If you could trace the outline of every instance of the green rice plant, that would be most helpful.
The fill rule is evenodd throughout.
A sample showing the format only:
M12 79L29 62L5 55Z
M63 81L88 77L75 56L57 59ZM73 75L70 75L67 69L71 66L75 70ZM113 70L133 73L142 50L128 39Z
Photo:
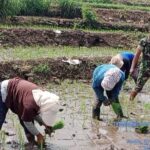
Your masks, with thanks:
M19 143L21 150L24 146L25 141L24 137L24 133L22 131L22 126L21 128L20 124L17 124L16 128L17 132L17 134L19 141Z
M49 68L48 64L40 64L38 65L33 68L33 72L36 73L41 73L46 74L50 72L50 68Z
M145 103L144 106L145 111L146 110L150 110L150 103Z
M21 4L20 0L0 0L0 19L3 19L7 17L7 16L11 16L16 15L19 13L21 6L20 8Z
M60 121L56 122L52 128L54 130L62 129L64 126L64 122L63 121Z
M21 0L23 5L22 4L22 8L20 12L20 15L30 15L32 16L36 15L40 16L45 15L48 13L48 10L51 4L51 0Z
M113 0L83 0L83 2L86 1L84 2L97 3L113 3Z
M4 147L6 140L6 136L4 131L0 131L0 144Z
M80 26L83 28L97 29L98 24L96 16L96 14L92 9L91 7L87 6L83 6L82 9L82 17L84 21L84 24ZM77 26L78 28L78 25Z
M61 17L68 18L74 18L81 17L81 9L80 4L72 0L58 0L58 2L61 12Z

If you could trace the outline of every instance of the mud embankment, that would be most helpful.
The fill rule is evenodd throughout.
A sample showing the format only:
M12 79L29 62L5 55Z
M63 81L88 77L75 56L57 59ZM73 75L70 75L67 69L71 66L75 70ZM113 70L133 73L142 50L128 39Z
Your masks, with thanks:
M79 19L72 19L56 18L42 17L38 17L20 16L14 16L16 17L11 17L6 19L3 23L9 25L19 25L23 26L28 25L40 25L53 26L57 27L74 28L88 28L100 30L102 29L113 30L133 31L147 32L150 31L150 28L148 23L143 24L125 23L120 24L120 23L108 21L106 19L106 21L101 19L100 21L93 22L92 25L89 23L83 20L78 18ZM114 19L115 21L115 18Z
M83 57L79 58L75 58L73 59L78 59L80 62L80 64L74 65L67 62L63 62L68 59L66 58L62 58L52 59L48 58L44 59L39 59L23 61L17 61L1 62L0 65L0 80L2 80L13 77L18 76L19 76L26 79L29 77L33 77L35 79L42 79L42 80L46 79L53 80L58 79L62 80L67 79L81 79L85 80L87 79L91 79L93 70L96 66L104 63L108 63L110 61L111 57L107 56L109 57L97 57L89 58Z
M133 48L137 45L138 39L136 38L139 38L128 34L118 33L97 33L85 32L78 30L69 30L65 31L55 30L30 29L24 28L20 28L16 29L0 29L0 45L3 46L20 46L18 45L27 46L32 46L36 45L43 46L52 45L56 46L60 45L69 46L84 46L88 47L95 46L109 47L120 48Z
M149 21L150 23L150 12L140 11L135 10L129 11L129 10L127 11L123 10L107 9L98 9L100 8L95 9L95 10L97 14L98 19L106 22L109 22L114 23L112 22L119 23L126 23L130 24L130 23L138 25L142 25L141 26L148 23Z

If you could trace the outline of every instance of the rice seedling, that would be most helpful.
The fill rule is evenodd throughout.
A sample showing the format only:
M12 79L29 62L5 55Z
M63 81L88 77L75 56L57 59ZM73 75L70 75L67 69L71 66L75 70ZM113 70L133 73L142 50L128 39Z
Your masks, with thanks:
M5 147L6 141L6 136L4 131L0 131L0 147Z

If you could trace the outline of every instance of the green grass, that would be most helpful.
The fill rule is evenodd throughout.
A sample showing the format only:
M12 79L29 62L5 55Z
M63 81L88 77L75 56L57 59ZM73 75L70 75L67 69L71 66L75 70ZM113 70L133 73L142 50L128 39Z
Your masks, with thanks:
M84 57L92 57L99 56L97 57L104 56L111 56L117 54L117 53L122 51L122 49L107 48L97 47L88 48L84 47L78 48L80 47L14 47L16 48L11 48L7 49L3 48L0 49L1 59L1 61L14 60L25 60L30 59L45 58L49 58L66 57L71 57L75 56Z
M148 6L149 7L139 6L130 5L132 6L121 4L111 4L97 3L83 3L85 4L96 8L100 8L113 9L129 10L135 10L146 11L150 11L150 7Z

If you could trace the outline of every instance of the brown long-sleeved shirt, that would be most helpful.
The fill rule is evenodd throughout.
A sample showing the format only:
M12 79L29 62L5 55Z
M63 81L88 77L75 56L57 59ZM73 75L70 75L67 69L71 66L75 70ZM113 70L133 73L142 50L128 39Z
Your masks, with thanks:
M27 81L20 78L12 78L14 79L10 79L8 85L7 90L8 92L5 103L6 103L6 106L11 109L11 111L18 115L22 120L28 122L33 121L34 117L38 115L39 111L39 106L37 106L36 102L35 102L32 94L32 90L35 89L39 89L39 87L35 84Z

